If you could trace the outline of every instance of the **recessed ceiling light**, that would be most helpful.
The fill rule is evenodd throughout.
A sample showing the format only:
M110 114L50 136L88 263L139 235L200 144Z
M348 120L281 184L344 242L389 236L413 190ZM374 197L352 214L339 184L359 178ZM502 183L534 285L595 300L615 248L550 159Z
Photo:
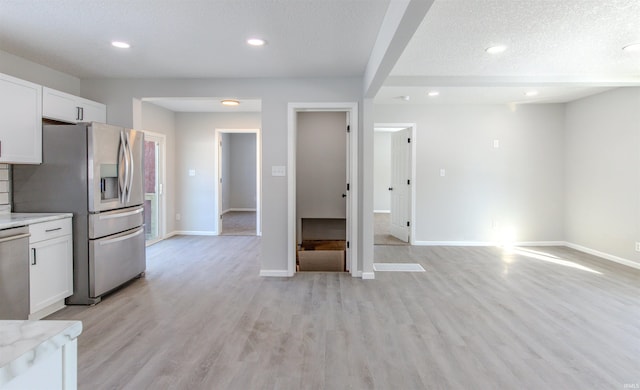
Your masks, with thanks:
M247 44L251 45L252 46L262 46L266 44L266 42L264 39L258 38L249 38L251 39L247 39Z
M496 46L492 46L485 49L486 52L490 54L496 54L504 52L506 50L506 46L502 45L494 45Z
M429 91L428 94L428 96L433 97L438 96L439 94L439 92L437 91Z
M111 43L113 47L121 48L125 49L130 48L130 44L126 42L120 41L112 41Z
M530 90L530 91L525 92L525 96L530 97L538 95L538 91L534 90Z
M623 47L622 50L629 52L631 52L640 51L640 43L632 43L634 44L630 44Z
M230 99L226 99L221 101L221 104L227 106L237 106L241 103L237 100Z

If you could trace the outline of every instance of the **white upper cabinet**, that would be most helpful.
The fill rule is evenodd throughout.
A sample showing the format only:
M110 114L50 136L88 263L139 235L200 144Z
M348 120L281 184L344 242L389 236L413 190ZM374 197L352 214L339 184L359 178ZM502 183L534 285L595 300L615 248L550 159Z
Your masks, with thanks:
M42 86L6 75L0 73L0 163L40 164L42 160Z
M75 123L80 122L93 122L106 123L106 105L49 88L43 87L42 117L65 122Z

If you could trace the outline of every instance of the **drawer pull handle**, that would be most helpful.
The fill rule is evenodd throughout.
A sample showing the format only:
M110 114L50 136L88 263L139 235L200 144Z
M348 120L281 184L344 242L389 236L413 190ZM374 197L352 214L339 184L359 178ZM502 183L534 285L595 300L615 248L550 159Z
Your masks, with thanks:
M37 263L37 253L36 248L32 248L33 258L33 263L32 261L31 265L36 265Z
M59 230L63 229L61 228L63 227L58 227L56 228L50 229L46 229L45 232L51 232Z

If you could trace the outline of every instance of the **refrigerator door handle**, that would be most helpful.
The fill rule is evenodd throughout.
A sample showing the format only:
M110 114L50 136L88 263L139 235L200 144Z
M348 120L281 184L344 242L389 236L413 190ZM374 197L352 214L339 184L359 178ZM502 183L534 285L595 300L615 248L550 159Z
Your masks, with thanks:
M143 212L143 208L138 208L138 209L131 211L114 213L112 214L103 214L101 213L98 218L100 220L104 220L118 218L126 217L138 214Z
M131 162L129 158L129 150L130 146L129 144L128 133L123 131L122 135L123 135L124 142L125 148L124 147L125 159L125 186L124 184L125 191L123 194L123 203L126 202L130 192L129 181L130 183L130 178Z
M142 227L140 228L134 232L126 235L117 237L112 239L103 240L99 240L99 245L102 246L112 244L116 242L127 240L131 238L139 235L143 233L144 232L144 228Z
M118 173L119 197L120 203L124 203L126 190L126 180L128 165L126 160L127 160L125 149L126 147L123 134L121 131L120 136L120 140L118 154ZM120 164L124 165L124 170L121 174L122 169Z
M127 189L127 202L130 202L132 188L133 186L133 181L135 173L135 166L132 148L131 145L130 137L130 133L128 131L126 135L127 139L127 148L129 156L130 163L129 168L129 181Z

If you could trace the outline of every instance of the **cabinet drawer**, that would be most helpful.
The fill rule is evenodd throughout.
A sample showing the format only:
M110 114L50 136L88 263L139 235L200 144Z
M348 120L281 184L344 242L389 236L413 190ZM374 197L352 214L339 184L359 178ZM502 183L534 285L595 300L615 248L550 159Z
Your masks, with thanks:
M29 225L29 231L31 235L30 239L30 243L33 243L58 237L66 235L71 235L72 231L71 217L63 219L39 223Z

